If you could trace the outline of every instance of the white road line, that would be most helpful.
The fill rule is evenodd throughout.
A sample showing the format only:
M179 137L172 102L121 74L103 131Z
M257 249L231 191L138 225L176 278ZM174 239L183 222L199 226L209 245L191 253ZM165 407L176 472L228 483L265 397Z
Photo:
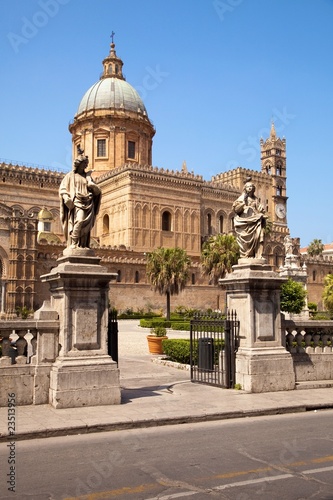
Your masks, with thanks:
M295 477L294 476L293 474L282 474L284 475L268 476L261 478L251 480L235 482L236 483L231 483L215 487L212 487L212 490L222 490L240 486L244 486L259 483L278 480Z
M322 472L331 471L333 470L333 466L329 466L331 467L326 467L315 469L311 469L302 471L303 474L314 474Z
M230 483L210 488L210 490L215 491L219 491L236 487L242 486L246 486L254 484L275 481L284 479L289 478L295 478L296 474L289 473L280 475L272 476L268 476L261 478L249 480ZM152 497L145 500L170 500L183 497L195 495L200 493L203 491L186 491L159 497ZM297 474L304 474L308 475L331 471L333 470L333 466L328 466L330 467L326 467L301 471Z

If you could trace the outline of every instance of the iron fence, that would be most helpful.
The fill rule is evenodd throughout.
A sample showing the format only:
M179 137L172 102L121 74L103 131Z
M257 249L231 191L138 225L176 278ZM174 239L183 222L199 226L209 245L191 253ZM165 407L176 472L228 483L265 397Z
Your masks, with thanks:
M113 361L118 362L118 330L117 311L113 309L110 309L108 319L108 355L112 357Z
M238 342L239 322L235 311L230 311L226 316L221 314L195 316L191 321L190 340L190 351L191 381L194 382L218 386L226 388L233 388L235 384L235 359L238 346Z

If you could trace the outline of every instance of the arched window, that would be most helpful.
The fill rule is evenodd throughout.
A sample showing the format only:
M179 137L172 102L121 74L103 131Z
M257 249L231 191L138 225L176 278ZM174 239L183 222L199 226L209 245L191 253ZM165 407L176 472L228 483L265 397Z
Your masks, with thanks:
M268 161L264 166L264 170L267 174L271 174L271 165Z
M103 234L105 234L109 233L109 217L106 213L103 218Z
M210 213L208 213L207 216L207 234L210 235L212 234L212 218Z
M224 220L223 215L220 215L219 220L219 233L222 234L223 232L223 228L224 230L223 226Z
M171 231L171 216L170 212L166 211L164 211L162 215L162 230L165 231Z

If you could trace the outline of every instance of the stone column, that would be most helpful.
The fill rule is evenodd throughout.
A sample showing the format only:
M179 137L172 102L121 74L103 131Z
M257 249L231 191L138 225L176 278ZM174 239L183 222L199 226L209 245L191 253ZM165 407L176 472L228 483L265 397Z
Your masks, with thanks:
M271 266L267 264L265 259L247 258L240 258L237 266L233 266L233 272L219 281L220 286L226 289L227 307L229 311L234 310L240 322L239 347L236 356L236 383L240 384L243 390L257 393L262 392L289 390L295 389L295 377L292 358L289 352L284 347L285 341L282 335L280 305L280 287L285 280L272 270Z
M59 351L58 356L51 369L49 401L56 408L119 404L121 399L119 377L119 372L117 365L107 353L108 293L110 281L116 279L117 275L108 273L106 268L99 264L101 258L95 257L93 250L78 248L64 250L64 256L58 259L58 266L47 275L41 277L42 281L49 283L51 295L51 306L59 314Z

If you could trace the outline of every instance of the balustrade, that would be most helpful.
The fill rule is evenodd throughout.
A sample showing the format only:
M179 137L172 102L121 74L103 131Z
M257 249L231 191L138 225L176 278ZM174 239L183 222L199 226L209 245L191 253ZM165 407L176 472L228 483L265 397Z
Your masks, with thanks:
M37 342L37 330L35 321L10 321L0 326L0 343L1 349L0 366L6 366L14 364L26 364L30 362L32 356L36 354Z
M333 351L332 347L333 327L333 321L305 321L284 320L283 323L286 334L286 349L291 353L330 353Z

